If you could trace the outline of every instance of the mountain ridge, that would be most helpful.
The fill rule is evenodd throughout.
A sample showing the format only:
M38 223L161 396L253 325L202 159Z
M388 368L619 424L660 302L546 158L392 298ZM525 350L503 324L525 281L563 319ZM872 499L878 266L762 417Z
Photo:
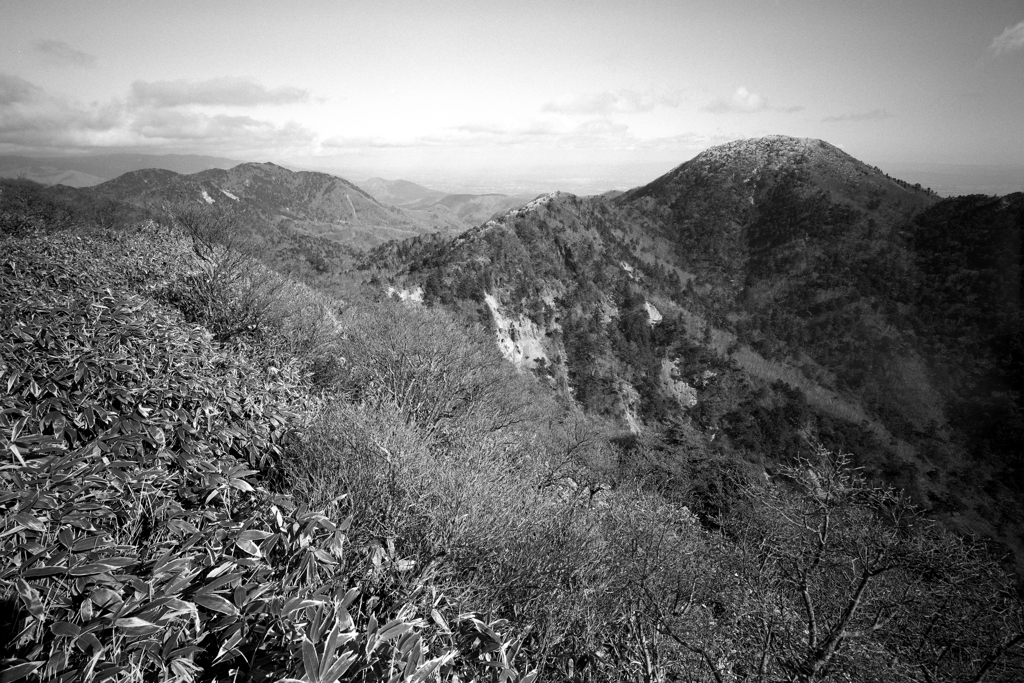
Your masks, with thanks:
M411 211L436 217L440 215L459 223L464 230L474 227L526 203L536 197L537 193L521 193L510 195L499 193L446 193L404 180L391 180L375 177L357 184L378 200Z
M441 222L431 225L394 207L383 205L353 183L337 176L315 171L293 171L272 163L247 162L225 169L210 169L187 175L167 170L149 169L130 172L94 187L79 190L87 194L106 197L140 207L158 208L162 205L182 202L212 205L218 203L242 214L253 231L272 237L281 229L323 238L348 246L363 246L451 227Z
M984 422L1013 436L1021 414L1020 395L1003 382L1001 398L978 397L968 406L959 394L983 379L991 384L1016 356L995 346L1020 343L1011 331L1020 306L980 321L967 332L984 362L971 361L943 322L950 294L929 304L921 292L937 290L947 273L980 292L1019 287L1021 194L996 202L989 213L999 217L997 243L1009 245L1001 270L986 279L963 280L969 265L945 267L927 254L925 234L943 229L947 244L959 244L955 228L927 227L963 224L992 203L969 198L956 220L944 218L954 203L891 177L822 141L775 136L712 148L648 184L613 198L550 194L456 237L433 237L377 248L362 267L397 290L421 287L426 301L445 305L488 324L509 355L589 411L610 416L636 435L651 432L687 443L698 450L762 457L769 465L808 447L809 439L854 452L873 475L905 490L959 528L998 538L1024 558L1024 517L1011 492L995 482L1024 484L1007 436L995 451L969 439L964 410L1006 415L1005 426ZM1002 512L992 514L989 486Z
M16 180L0 180L0 307L8 333L0 336L0 445L13 456L0 472L0 559L9 589L0 595L0 667L13 677L121 676L334 680L340 672L376 680L720 680L753 678L1016 682L1024 660L1024 595L997 559L1019 543L1024 469L1020 390L1024 366L1020 297L1024 194L938 201L872 170L836 186L782 162L751 184L741 168L688 166L675 189L636 200L549 193L458 235L424 234L349 254L358 270L325 261L324 275L350 278L332 297L266 268L267 258L304 259L304 244L341 245L288 227L363 200L343 184L261 163L192 178L154 169L121 179L125 196L170 204L171 223L110 216L110 197ZM282 238L269 254L235 238L256 217Z
M134 153L117 153L96 155L31 157L12 155L0 155L0 177L25 177L47 185L60 184L76 187L86 187L99 184L128 172L150 168L161 168L183 174L193 173L212 168L229 168L242 162L228 158L199 155L167 154L161 155Z

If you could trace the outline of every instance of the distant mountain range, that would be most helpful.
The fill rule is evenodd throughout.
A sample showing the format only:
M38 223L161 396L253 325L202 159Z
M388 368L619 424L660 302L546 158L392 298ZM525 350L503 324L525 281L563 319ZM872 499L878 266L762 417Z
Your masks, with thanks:
M380 201L396 206L410 206L420 204L431 204L446 196L445 192L434 190L406 180L391 180L375 177L362 182L358 182L357 185Z
M107 154L103 155L38 157L14 156L0 156L0 177L25 178L47 185L62 185L75 188L92 187L133 172L153 169L171 171L185 176L216 169L227 170L242 165L241 161L219 157L194 155ZM478 225L507 210L523 204L535 197L538 193L513 195L495 194L454 194L430 189L408 181L373 178L356 185L383 204L404 209L409 223L418 227L413 232L419 232L425 226L432 226L438 230L463 230ZM367 224L369 229L379 224Z
M189 174L154 168L132 171L94 186L79 189L55 187L53 191L95 205L111 202L165 217L184 207L206 206L230 211L238 225L261 251L265 260L276 267L308 280L321 278L325 273L347 269L357 250L426 233L455 231L464 228L458 221L447 222L382 204L348 181L325 173L292 171L270 163L244 163L226 169L215 168Z
M393 207L385 207L354 185L338 177L315 172L294 172L274 164L238 164L228 170L215 169L184 175L169 170L151 169L130 172L84 191L140 206L156 207L169 203L187 202L210 205L223 204L243 213L249 221L256 220L260 229L284 225L308 233L321 235L343 242L383 241L410 236L421 230L401 212Z
M521 206L538 196L538 192L510 195L496 193L480 194L461 193L450 194L435 190L404 180L387 180L380 178L372 178L357 185L381 202L413 211L422 212L434 217L443 216L449 220L459 220L467 229L481 224L511 209Z
M87 187L107 181L129 172L152 168L168 170L183 174L189 174L217 168L226 169L239 165L240 161L218 157L195 155L105 154L101 155L36 157L14 156L0 156L0 177L22 177L48 185L62 184L71 187Z
M401 292L421 291L425 300L489 322L505 354L591 413L616 420L635 445L635 456L660 477L674 477L672 461L701 454L766 470L817 443L849 452L874 476L902 489L956 527L1000 539L1024 567L1024 433L1021 235L1024 231L1024 194L943 199L928 190L891 177L823 141L774 136L713 147L652 182L621 195L580 197L556 192L457 236L432 235L380 246L363 259L368 278Z

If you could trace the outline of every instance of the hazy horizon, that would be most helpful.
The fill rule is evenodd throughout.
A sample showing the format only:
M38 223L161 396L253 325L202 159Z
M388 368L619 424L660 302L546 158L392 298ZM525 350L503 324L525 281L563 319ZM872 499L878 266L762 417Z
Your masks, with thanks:
M370 4L250 2L156 4L27 2L0 0L0 154L193 153L456 185L515 186L554 182L593 189L637 185L719 143L772 133L825 139L871 165L1024 165L1024 5L1015 2L936 0L869 0L853 5L797 0L725 0L711 4L684 0L484 3L461 0L394 1Z
M454 172L442 168L413 170L408 173L387 174L376 169L296 163L286 159L253 158L249 159L231 159L232 165L250 162L271 162L296 171L314 171L332 174L354 183L360 183L376 177L392 181L402 180L453 194L523 194L562 191L578 194L598 194L613 190L623 191L647 184L689 159L670 164L645 163L607 168L579 167L557 169L547 168L521 169L517 174L478 172ZM972 194L1001 195L1024 191L1024 165L943 164L939 163L922 164L892 162L881 166L881 170L895 178L927 187L944 197ZM135 151L117 152L82 153L78 158L84 159L113 154L160 156L180 156L172 153L156 154ZM63 157L0 154L0 162L17 156L43 160ZM19 169L6 168L0 163L0 177L16 177Z

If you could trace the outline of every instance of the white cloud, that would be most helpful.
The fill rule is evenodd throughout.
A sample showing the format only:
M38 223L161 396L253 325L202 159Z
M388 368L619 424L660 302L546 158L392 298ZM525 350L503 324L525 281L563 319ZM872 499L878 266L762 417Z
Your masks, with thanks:
M450 147L523 146L536 143L550 144L559 134L558 128L552 123L544 121L513 124L485 123L469 123L443 129L437 132L410 136L400 138L373 136L337 136L329 138L322 143L322 147L341 150L430 147Z
M118 99L102 102L83 103L51 95L33 84L18 77L0 73L0 151L67 151L75 149L103 147L123 147L232 154L246 152L281 154L316 146L316 134L297 123L275 123L244 115L233 116L220 113L211 113L192 108L154 106Z
M659 107L677 107L683 100L680 94L656 94L652 92L642 93L630 90L619 90L594 93L564 95L544 105L543 110L549 112L568 114L597 115L608 115L614 113L634 113L647 112Z
M623 148L633 144L634 140L627 125L617 123L606 118L593 118L577 123L553 120L530 121L511 124L466 124L448 129L440 134L426 138L434 143L476 146L525 147L540 145L546 148Z
M719 114L735 113L746 114L773 111L788 114L796 113L805 110L801 105L783 107L777 106L770 106L768 100L761 95L750 90L744 86L739 86L730 97L719 97L704 107L704 111Z
M320 142L320 147L329 151L347 151L371 149L385 149L421 147L427 144L420 139L416 138L386 138L379 136L333 136Z
M278 125L248 116L236 116L220 114L213 115L200 112L156 109L143 112L133 117L130 126L131 131L150 143L171 142L193 142L219 149L256 149L263 148L280 149L310 146L315 142L315 134L307 128L293 123Z
M54 95L19 77L0 73L0 153L36 152L63 153L85 149L131 149L141 151L197 152L230 156L292 157L336 153L371 153L375 150L408 150L408 154L465 154L481 156L510 155L553 157L579 153L595 155L651 151L671 156L736 137L691 133L642 137L613 114L588 116L549 112L521 120L473 121L395 138L381 131L352 135L321 135L305 125L261 114L259 104L299 97L293 93L280 93L241 79L198 82L134 83L125 96L101 102L84 102ZM639 111L652 104L646 96L620 93L607 100L616 111Z
M288 104L309 101L309 92L300 88L288 87L269 89L251 80L239 78L219 78L203 81L187 81L183 80L150 82L136 81L131 86L129 100L133 105L160 107L175 107L191 105L234 106L238 107Z
M745 137L739 133L724 133L719 131L709 134L688 132L671 136L661 137L638 141L637 148L647 150L702 149L711 146L718 145Z
M998 36L993 41L990 47L991 51L997 54L1011 52L1019 50L1024 50L1024 19L1018 24L1008 27Z
M628 126L605 118L593 118L577 123L548 120L513 123L469 123L445 129L439 132L400 140L366 137L335 137L322 142L323 149L348 152L387 148L507 149L541 149L547 152L560 150L669 151L698 149L742 137L738 134L717 132L710 134L689 132L668 136L642 138L635 135Z
M36 146L48 147L86 143L97 135L118 127L123 121L122 107L114 102L102 104L80 105L61 98L53 97L37 86L16 76L0 73L0 143L6 147L25 148Z
M719 98L708 105L705 109L713 113L754 113L768 109L767 100L760 95L750 91L745 86L741 86L728 98Z
M874 120L882 120L895 116L884 109L875 109L870 111L864 112L827 116L822 119L822 122L852 122Z

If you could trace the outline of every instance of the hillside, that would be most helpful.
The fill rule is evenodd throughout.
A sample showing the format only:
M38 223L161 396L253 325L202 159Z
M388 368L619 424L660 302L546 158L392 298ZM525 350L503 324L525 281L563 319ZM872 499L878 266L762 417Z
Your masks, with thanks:
M233 209L242 212L256 231L271 231L279 226L291 228L301 232L355 245L375 244L420 233L419 227L398 210L381 205L349 182L337 177L315 172L293 172L276 165L247 163L236 166L229 170L213 169L189 175L151 169L129 173L85 191L139 206L157 207L165 203L193 202L235 204Z
M431 189L409 181L401 180L391 180L375 177L356 184L362 189L379 201L395 206L404 207L422 203L431 203L445 196L444 192Z
M64 185L70 187L86 187L102 183L104 178L78 171L65 169L57 166L17 157L0 159L0 177L7 178L22 178L48 185Z
M7 456L0 473L0 672L4 680L306 680L359 682L743 680L758 674L782 681L1015 681L1024 663L1024 603L987 548L937 525L899 493L864 480L847 457L819 447L804 449L782 428L761 439L774 425L823 423L793 388L759 383L714 349L728 332L704 325L691 340L686 327L697 322L616 235L618 211L609 201L550 195L452 240L433 234L379 248L374 255L398 263L419 257L395 283L424 279L427 298L492 322L489 331L439 307L383 300L379 278L362 297L336 300L267 269L223 222L214 202L173 223L110 221L79 195L6 180L0 186L0 447ZM718 445L738 438L723 419L709 438L710 421L730 402L762 464L772 463L770 479L752 458ZM969 201L923 225L952 239L944 219L1002 207ZM677 390L672 401L651 404L654 370ZM600 416L635 411L631 434ZM969 266L986 261L984 243L967 252ZM602 393L607 384L627 401L617 408ZM674 368L659 358L670 347Z
M77 190L55 187L53 192L78 205L91 204L114 221L118 212L136 216L149 215L167 222L167 212L193 214L203 207L210 207L254 243L254 249L264 261L285 272L328 288L335 287L360 250L392 240L438 231L451 233L460 223L381 204L345 179L318 172L294 172L273 164L246 163L226 169L212 169L184 176L166 169L147 169L130 172L98 185Z
M507 195L498 193L478 194L449 194L402 180L387 180L380 178L372 178L358 185L380 202L403 208L416 215L427 216L435 220L445 220L463 230L475 227L501 214L525 204L538 195L529 193L525 194Z
M995 200L945 200L889 177L824 142L774 137L714 147L646 186L612 198L549 195L456 238L422 238L379 248L364 262L367 275L402 291L421 287L427 301L447 305L491 326L507 356L532 370L590 413L611 417L637 438L656 438L668 464L688 452L710 453L769 472L818 443L849 452L877 479L903 489L954 527L993 538L1024 560L1024 512L1017 449L1022 403L1012 379L1019 364L1020 321L1019 292L1021 195ZM974 308L967 315L962 301L999 301L999 311Z

